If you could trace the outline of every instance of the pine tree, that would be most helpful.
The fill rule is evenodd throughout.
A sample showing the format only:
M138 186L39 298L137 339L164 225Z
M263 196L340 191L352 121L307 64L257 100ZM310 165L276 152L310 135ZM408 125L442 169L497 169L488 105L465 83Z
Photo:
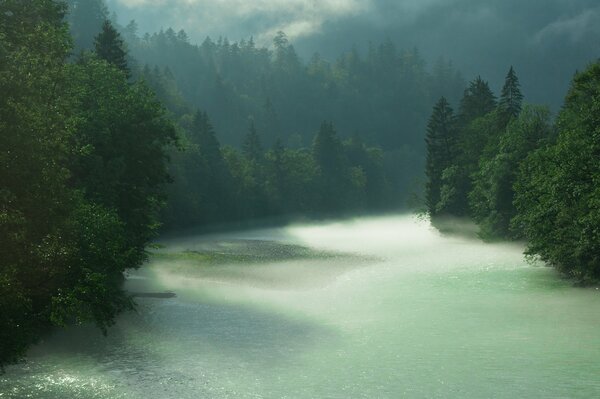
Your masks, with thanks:
M331 122L323 122L313 142L313 155L323 174L331 176L339 175L342 164L341 160L343 155L342 143L337 136L336 130Z
M499 113L502 120L501 122L505 125L510 121L510 119L518 117L519 113L521 112L523 96L520 90L520 85L519 80L512 65L505 79L505 83L503 87L498 105Z
M70 25L70 29L74 40L75 50L76 54L84 50L91 50L94 45L94 39L101 31L102 25L109 17L109 13L104 0L68 0L69 8L68 20Z
M190 134L190 138L194 143L198 145L201 156L207 160L208 164L212 167L220 168L223 167L223 160L220 148L220 144L216 137L214 130L207 113L199 110L195 113L193 120Z
M263 154L263 150L261 142L260 137L257 132L253 120L250 125L249 130L246 136L242 145L243 155L249 160L254 162L259 163L262 158Z
M441 197L442 175L445 169L451 166L453 159L453 153L455 150L456 140L455 117L452 109L446 99L443 96L437 103L434 108L428 124L426 140L427 148L426 173L427 178L426 193L426 204L431 215L437 214L437 207Z
M109 20L105 20L100 33L95 39L95 52L98 57L114 65L125 73L128 78L130 77L130 73L126 58L127 57L127 53L124 48L124 43L120 35Z
M465 91L460 104L459 115L461 125L465 126L476 119L482 117L491 112L496 108L496 98L489 86L488 82L485 81L479 76L469 84L469 86Z
M313 142L312 154L315 162L320 172L320 188L323 210L328 211L338 209L347 198L349 182L349 178L347 174L347 163L341 142L337 136L336 130L331 122L323 122Z

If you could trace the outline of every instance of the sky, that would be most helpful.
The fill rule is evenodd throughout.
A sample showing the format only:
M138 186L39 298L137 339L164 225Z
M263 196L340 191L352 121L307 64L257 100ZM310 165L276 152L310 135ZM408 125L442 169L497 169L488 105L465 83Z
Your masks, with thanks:
M559 93L564 92L574 72L600 56L600 0L107 0L110 9L116 12L122 25L133 19L139 24L141 34L171 27L176 30L185 29L192 41L201 42L207 35L216 38L223 36L235 41L252 35L258 44L268 45L277 31L284 31L302 56L308 58L314 51L332 59L355 44L359 49L365 47L369 41L375 42L389 38L403 48L417 47L430 63L441 56L452 60L468 80L480 74L494 85L499 85L509 67L513 65L521 74L524 87L530 86L533 102L547 100L550 96L555 104L559 103Z

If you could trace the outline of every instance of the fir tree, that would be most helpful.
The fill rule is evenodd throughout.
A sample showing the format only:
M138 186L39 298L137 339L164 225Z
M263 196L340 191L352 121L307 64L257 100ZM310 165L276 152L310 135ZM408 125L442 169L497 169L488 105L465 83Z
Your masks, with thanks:
M431 215L436 214L438 204L441 198L442 175L445 169L451 166L456 139L455 120L453 111L446 99L442 97L435 106L428 124L426 140L427 148L426 173L427 178L426 193L426 204Z
M109 19L109 13L104 0L67 0L69 7L68 20L74 41L75 53L78 53L84 50L91 50L94 45L94 39L99 33L105 20Z
M195 113L193 120L190 134L190 138L194 143L198 145L201 156L206 159L209 165L214 168L221 168L223 164L223 160L220 148L220 144L216 137L214 130L207 113L199 110Z
M243 154L248 160L259 163L263 155L263 150L261 142L260 137L257 132L253 120L250 125L249 130L246 136L242 145Z
M124 48L124 43L120 35L109 20L105 20L100 33L95 39L95 52L98 57L114 65L125 73L129 79L130 73L126 58L127 57L127 53Z
M506 125L512 118L516 118L521 112L523 96L520 90L520 85L519 80L512 65L505 79L505 83L503 87L498 105L499 113L503 123Z
M464 126L476 119L485 116L496 108L496 98L489 86L488 82L485 81L479 76L469 84L469 86L465 91L460 104L459 117L462 125Z
M322 206L325 211L332 211L341 206L346 196L348 187L347 164L342 144L338 137L335 129L332 123L328 122L323 122L313 142L312 154L320 173L320 189L322 201Z

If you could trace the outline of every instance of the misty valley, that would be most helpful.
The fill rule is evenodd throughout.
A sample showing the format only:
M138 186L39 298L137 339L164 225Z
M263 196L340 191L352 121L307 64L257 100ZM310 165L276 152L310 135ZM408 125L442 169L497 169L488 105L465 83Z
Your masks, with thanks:
M591 0L536 2L369 0L257 2L194 0L0 0L0 398L563 398L600 397L600 30L600 8Z
M457 398L474 397L595 397L600 390L598 358L599 297L596 290L582 290L559 278L550 268L524 262L519 244L483 244L474 237L440 235L428 222L409 216L392 216L319 224L295 224L287 227L204 235L189 235L166 239L147 265L129 273L124 287L131 292L174 292L175 299L137 298L138 311L122 314L106 338L94 326L73 327L51 334L29 352L26 364L10 367L0 381L5 397L61 398L66 397L105 398L206 398L423 397Z

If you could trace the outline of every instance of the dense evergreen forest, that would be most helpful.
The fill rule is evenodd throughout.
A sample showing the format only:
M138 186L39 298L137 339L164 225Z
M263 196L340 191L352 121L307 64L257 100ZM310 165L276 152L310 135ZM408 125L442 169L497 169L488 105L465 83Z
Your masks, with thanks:
M235 43L223 38L192 44L184 31L167 30L139 36L135 22L120 27L102 1L6 0L0 2L0 230L0 366L17 360L49 327L94 321L105 333L118 313L135 305L122 288L124 270L139 267L147 258L146 248L160 231L293 215L330 216L344 213L395 210L405 207L410 196L424 193L426 206L433 219L447 215L474 218L486 239L526 239L529 253L583 281L600 277L599 236L598 150L600 89L600 63L577 75L556 123L547 108L524 104L516 72L511 67L499 99L480 76L467 85L449 61L441 59L429 68L416 50L398 50L391 40L369 46L366 55L352 49L331 62L316 54L307 62L302 61L282 31L275 36L271 48L257 47L252 37Z
M171 153L173 161L170 171L175 183L169 187L169 202L162 218L165 229L293 215L329 215L347 212L393 210L401 209L422 191L424 156L423 134L430 106L439 95L458 100L464 88L464 81L451 63L441 59L429 69L416 49L401 51L390 41L371 45L367 54L362 56L356 49L340 55L333 64L316 54L306 63L301 60L282 31L275 35L271 48L257 47L252 38L231 43L227 38L207 39L199 45L192 44L184 31L164 30L139 37L135 21L120 27L102 1L71 1L68 18L75 44L74 54L92 49L95 36L105 20L110 20L122 34L133 79L145 81L153 88L177 125L181 148Z
M511 67L498 100L485 81L479 78L470 83L455 113L447 100L443 98L434 106L427 130L426 203L429 213L435 220L445 216L469 217L477 221L484 239L525 240L528 245L527 254L541 260L583 283L600 279L599 190L600 166L598 162L600 150L600 60L575 75L564 105L554 122L547 107L524 105L517 74Z

